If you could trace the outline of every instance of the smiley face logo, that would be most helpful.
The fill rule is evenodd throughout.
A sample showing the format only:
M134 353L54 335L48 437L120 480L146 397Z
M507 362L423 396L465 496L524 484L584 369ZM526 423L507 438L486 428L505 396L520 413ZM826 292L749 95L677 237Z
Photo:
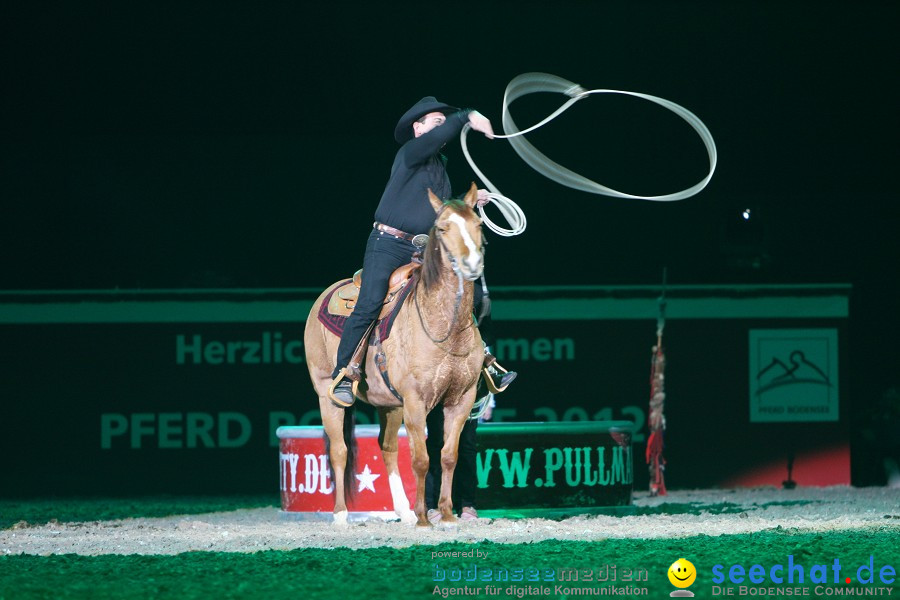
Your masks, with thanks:
M680 588L686 588L692 585L695 581L697 572L693 564L684 558L680 558L668 568L668 577L673 586Z

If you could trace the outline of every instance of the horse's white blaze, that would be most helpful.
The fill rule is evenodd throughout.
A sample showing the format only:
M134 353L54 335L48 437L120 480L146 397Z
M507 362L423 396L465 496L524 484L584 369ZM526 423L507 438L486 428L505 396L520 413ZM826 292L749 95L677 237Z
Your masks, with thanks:
M479 249L465 227L465 221L459 214L452 214L447 218L450 222L454 223L459 227L463 241L469 252L465 259L471 271L478 269L481 259L481 254Z
M399 516L404 516L405 513L410 511L409 502L403 487L402 481L398 473L391 473L388 478L393 502L394 510Z

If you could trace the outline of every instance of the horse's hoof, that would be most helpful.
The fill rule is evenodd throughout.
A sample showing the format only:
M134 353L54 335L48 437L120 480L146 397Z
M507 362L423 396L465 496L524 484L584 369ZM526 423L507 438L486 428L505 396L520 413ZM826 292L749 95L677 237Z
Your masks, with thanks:
M443 519L435 523L435 527L445 530L454 530L458 529L458 520L454 517L450 520L445 520Z
M344 510L344 511L335 512L333 515L333 525L336 527L344 528L348 527L348 511Z
M441 511L437 509L429 509L426 514L427 519L435 526L446 529L455 528L457 525L457 518L451 512L446 518Z

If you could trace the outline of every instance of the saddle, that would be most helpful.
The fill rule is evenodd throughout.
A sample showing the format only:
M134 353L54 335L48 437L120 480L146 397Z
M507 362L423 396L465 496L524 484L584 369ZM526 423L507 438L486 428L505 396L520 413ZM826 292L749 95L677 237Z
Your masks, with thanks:
M393 320L404 300L414 286L415 278L421 267L421 262L414 259L411 263L398 268L390 275L388 291L377 319L372 323L364 334L352 357L351 362L334 381L329 390L329 395L336 404L344 405L334 399L334 387L345 376L353 381L353 394L367 402L365 378L360 368L365 356L368 345L373 342L377 350L375 361L387 386L398 399L402 399L391 384L387 373L385 357L381 342L388 337ZM360 291L362 270L358 270L351 279L346 281L334 289L320 308L318 317L320 322L334 334L340 336L347 318L353 311Z
M352 279L334 290L327 304L327 312L331 315L338 317L346 317L351 314L355 306L360 291L362 268L354 274ZM377 320L384 319L394 308L394 302L412 279L417 269L422 268L420 263L411 262L396 269L390 277L387 295L384 300L382 309L379 314Z

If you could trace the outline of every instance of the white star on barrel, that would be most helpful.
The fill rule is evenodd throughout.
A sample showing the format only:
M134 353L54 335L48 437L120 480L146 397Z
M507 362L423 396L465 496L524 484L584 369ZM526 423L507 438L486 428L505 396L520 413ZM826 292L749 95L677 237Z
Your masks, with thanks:
M359 482L358 492L362 492L364 489L368 489L373 492L375 492L374 481L381 475L379 474L372 473L367 463L363 471L355 475Z

